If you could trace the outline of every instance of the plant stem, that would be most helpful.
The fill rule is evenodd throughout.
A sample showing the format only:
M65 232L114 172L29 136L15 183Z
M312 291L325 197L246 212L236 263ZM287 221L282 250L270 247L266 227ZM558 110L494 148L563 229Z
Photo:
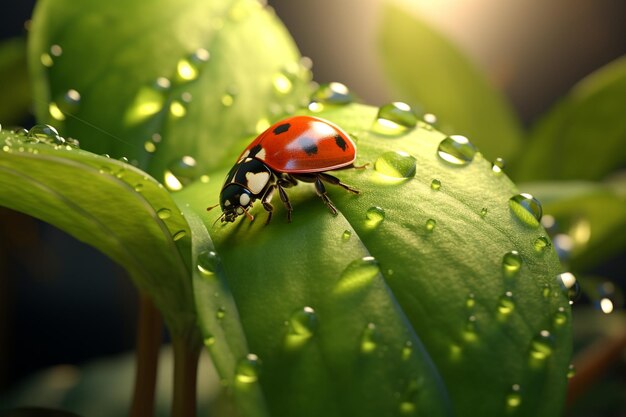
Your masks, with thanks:
M130 417L148 417L154 415L154 402L158 359L162 336L162 330L163 324L160 312L156 309L151 300L147 295L142 293L140 296L136 349L137 353L135 383L132 403L130 411Z
M183 336L176 336L172 335L172 341L174 353L174 389L171 415L175 417L181 416L188 417L195 417L196 415L197 370L199 357L201 349L201 345L195 337Z

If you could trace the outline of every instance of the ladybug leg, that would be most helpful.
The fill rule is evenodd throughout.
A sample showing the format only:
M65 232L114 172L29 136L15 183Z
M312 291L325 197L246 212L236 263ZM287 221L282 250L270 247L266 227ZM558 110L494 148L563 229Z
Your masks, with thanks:
M287 181L280 179L276 182L276 186L278 189L278 193L284 205L287 210L287 222L291 223L291 212L293 211L293 207L291 207L291 202L289 201L289 197L286 193L285 188L293 187L297 183L295 179L291 178L292 181Z
M320 178L324 181L334 185L337 185L355 194L359 194L361 192L360 191L344 183L343 183L337 178L331 175L325 173L322 173L318 174L318 181Z
M261 201L264 209L268 212L268 216L266 221L265 223L267 226L270 222L272 217L274 207L271 203L276 185L271 185L263 197Z
M328 207L332 214L336 216L338 214L336 209L327 195L325 187L322 181L322 176L317 174L315 181L315 188L318 195Z

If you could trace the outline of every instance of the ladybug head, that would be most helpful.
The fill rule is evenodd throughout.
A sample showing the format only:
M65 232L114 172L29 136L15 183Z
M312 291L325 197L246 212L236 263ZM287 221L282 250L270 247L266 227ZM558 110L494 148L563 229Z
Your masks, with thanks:
M223 214L221 217L221 222L234 222L237 217L244 214L253 220L253 217L249 214L248 209L251 205L253 196L250 191L242 185L234 183L231 183L222 189L220 196L220 204Z

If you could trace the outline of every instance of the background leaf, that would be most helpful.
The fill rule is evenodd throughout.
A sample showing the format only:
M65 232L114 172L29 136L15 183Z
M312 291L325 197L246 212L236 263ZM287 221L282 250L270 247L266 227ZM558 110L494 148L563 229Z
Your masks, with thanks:
M626 119L623 112L626 107L626 57L622 57L591 74L574 87L568 95L534 126L531 132L526 153L511 165L512 176L520 181L525 181L569 179L598 180L619 168L626 166Z
M468 166L451 166L436 156L439 143L445 136L424 125L399 136L382 136L371 131L377 108L352 105L327 109L317 115L330 119L358 138L358 164L371 163L368 169L337 171L339 178L363 191L358 197L331 186L327 187L341 215L333 218L308 185L288 190L294 206L293 224L285 224L285 213L278 201L273 223L264 227L265 213L258 205L252 212L258 219L211 227L219 212L204 214L206 206L216 202L221 182L195 183L177 194L177 201L184 201L201 217L212 236L238 311L224 310L224 317L238 312L251 350L263 363L258 377L272 415L378 415L399 412L433 415L501 415L509 408L517 415L557 416L562 406L571 346L568 302L554 280L561 267L553 250L537 252L533 242L546 231L521 224L509 208L508 199L518 192L505 175L492 172L491 165L478 154ZM405 151L417 159L415 178L390 178L373 169L383 152ZM509 251L518 250L523 263L516 277L505 276L502 268L503 256ZM547 358L538 361L533 355L541 330L549 330ZM314 309L314 319L305 322L311 332L299 333L297 323L305 306ZM366 214L370 207L384 208L384 219L376 227ZM518 383L521 402L517 407L507 406ZM440 191L431 189L431 181L436 178L442 182ZM437 221L431 233L425 226L429 218ZM241 390L255 383L235 385ZM512 307L505 299L509 290ZM217 314L203 311L200 316Z
M176 170L183 156L191 155L197 162L196 168L182 167L181 177L195 177L219 163L228 150L231 141L266 125L267 119L294 109L307 96L310 71L299 62L299 55L292 40L278 19L256 0L158 0L147 3L141 0L85 1L78 4L70 0L53 0L38 3L34 14L29 42L29 65L35 85L36 113L39 120L53 122L64 135L83 138L83 147L95 153L107 153L115 157L125 156L162 181L165 169Z
M28 77L26 61L26 43L25 39L19 38L15 38L4 41L0 44L0 91L2 92L0 96L0 120L5 126L14 124L18 124L24 120L30 109L31 105L31 88Z
M69 146L27 142L26 137L0 131L0 204L48 222L100 250L127 270L140 290L147 292L162 312L171 332L175 335L195 333L195 309L192 303L192 291L190 277L189 230L186 222L167 191L153 179L134 167L119 161L95 155Z
M390 79L397 87L397 99L420 105L427 112L434 113L438 119L438 126L447 133L462 134L468 136L490 160L498 157L511 158L519 145L521 133L519 123L510 106L503 97L456 47L415 15L390 1L384 1L382 7L382 16L379 32L379 47L381 62Z
M572 267L578 270L588 270L599 265L626 249L626 181L623 177L603 183L584 181L567 181L528 183L523 186L540 199L544 204L545 213L554 216L557 223L556 228L558 232L567 234L572 238L573 246L569 260Z

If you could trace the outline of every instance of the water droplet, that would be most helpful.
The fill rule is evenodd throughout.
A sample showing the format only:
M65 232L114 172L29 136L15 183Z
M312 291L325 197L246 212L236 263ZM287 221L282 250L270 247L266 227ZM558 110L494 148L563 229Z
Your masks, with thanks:
M536 252L543 252L548 248L551 246L550 240L545 236L542 235L535 239L533 246Z
M504 160L501 158L496 158L492 165L492 171L496 174L501 174L504 169L505 165L506 165Z
M352 235L352 232L349 230L345 230L342 234L342 240L345 241L349 240Z
M274 89L277 93L281 95L285 95L289 93L292 89L292 83L286 75L282 73L276 73L273 78L273 85Z
M223 319L225 317L226 311L223 307L220 307L216 312L216 318L219 320Z
M353 97L348 88L344 84L337 82L332 82L330 83L321 84L311 96L311 101L323 104L336 105L343 105L351 103L353 101Z
M53 127L49 125L43 124L33 126L29 131L27 135L29 140L36 142L55 143L58 137L59 139L60 137L57 130Z
M292 313L289 321L290 327L290 333L303 337L311 337L315 333L318 323L317 315L313 308L307 306Z
M183 184L176 178L170 170L165 170L164 173L164 183L167 189L171 191L178 191L182 189L183 188Z
M440 190L441 186L441 181L438 179L433 179L431 182L431 186L430 184L431 189L436 191Z
M234 96L230 94L224 94L221 99L221 102L224 107L229 107L233 105L234 101Z
M176 118L181 118L185 116L187 111L185 106L182 102L177 100L173 100L170 104L169 110L171 115Z
M134 190L137 192L141 192L143 189L144 185L141 183L137 183L136 185L135 183Z
M156 145L153 141L149 140L144 143L144 149L149 153L154 153L156 150Z
M379 173L390 177L399 178L410 178L414 176L416 171L416 158L403 151L390 151L384 153L376 160L374 168Z
M363 331L361 341L361 352L365 354L369 354L373 352L377 349L378 337L379 337L378 332L374 323L369 323Z
M125 122L130 125L135 125L158 113L162 110L165 100L164 89L160 83L159 85L159 80L167 80L168 86L170 81L164 78L159 78L153 86L144 86L140 88L134 98L132 103L128 108L125 114Z
M568 367L568 370L566 375L568 379L570 379L574 377L576 373L576 370L574 364L570 364Z
M418 119L414 112L408 104L401 102L393 102L380 107L378 113L373 129L377 133L388 135L397 135L405 133L407 130L415 127L417 123Z
M422 117L423 121L428 124L432 126L436 126L438 122L438 119L436 115L432 113L425 113Z
M200 182L205 184L208 183L209 183L210 179L209 175L204 174L206 175L200 175Z
M565 272L557 275L556 279L560 289L568 298L570 304L577 300L580 295L580 286L576 278L573 274L569 272Z
M210 335L209 335L205 337L204 336L203 343L205 347L208 347L214 345L216 340L214 336Z
M177 160L176 160L169 165L169 170L178 180L182 185L187 185L198 177L198 169L196 161L193 157L189 156L184 156Z
M180 230L173 234L173 240L176 241L180 240L181 239L186 236L186 232L184 230Z
M435 228L437 223L436 220L432 219L428 219L425 224L426 231L431 232L433 232Z
M56 120L61 121L65 120L65 115L54 101L48 104L48 109L50 116Z
M563 325L567 322L568 318L566 311L564 307L559 307L556 312L554 316L554 326L559 327Z
M483 207L480 212L480 216L484 218L487 214L488 213L488 209L484 207Z
M511 210L520 221L526 225L535 228L539 226L542 215L542 207L539 201L531 195L527 193L523 193L511 197L509 201L509 206Z
M516 409L520 406L522 402L521 389L519 384L514 384L509 392L506 397L505 400L506 407L509 412Z
M531 348L530 353L532 358L537 360L542 361L548 358L552 353L554 340L550 332L546 330L542 330L531 342Z
M40 57L40 62L41 62L43 66L48 67L48 68L53 66L54 62L50 54L46 53L42 53Z
M499 298L498 308L498 312L502 315L507 316L513 312L515 305L512 292L508 291Z
M543 285L542 294L544 298L548 298L550 296L551 292L551 288L549 284L547 283L546 283Z
M507 276L511 277L517 274L521 268L522 264L522 259L520 255L517 251L510 251L503 256L502 264L504 273Z
M201 274L208 277L213 275L216 269L216 267L219 261L218 255L214 251L206 250L199 253L197 257L197 268Z
M250 353L244 358L239 361L236 368L236 380L241 383L248 384L253 383L257 381L260 373L261 362L257 355Z
M52 46L51 44L50 51L51 55L57 57L61 56L63 52L63 50L61 46L57 44L53 44Z
M357 290L371 283L380 271L377 260L371 256L367 256L353 261L344 269L335 287L335 292L340 293L345 293Z
M384 221L385 217L385 212L383 208L376 206L374 207L370 207L366 212L366 225L370 228L374 228L380 225Z
M171 210L170 210L166 208L163 208L157 211L157 215L160 219L164 220L170 218L171 216Z
M441 141L438 147L438 156L443 160L453 165L457 165L461 166L469 164L474 158L477 151L475 147L466 137L457 135L447 137Z
M206 49L200 48L188 57L180 59L177 64L177 68L176 72L178 80L181 82L188 82L194 80L199 76L200 70L200 65L208 61L210 57L209 53Z
M466 308L469 309L473 309L475 305L476 301L475 300L475 295L472 293L470 293L467 298L466 301Z
M406 360L405 361L409 359L412 353L413 349L413 345L411 341L406 341L403 347L402 348L401 354L402 360Z

